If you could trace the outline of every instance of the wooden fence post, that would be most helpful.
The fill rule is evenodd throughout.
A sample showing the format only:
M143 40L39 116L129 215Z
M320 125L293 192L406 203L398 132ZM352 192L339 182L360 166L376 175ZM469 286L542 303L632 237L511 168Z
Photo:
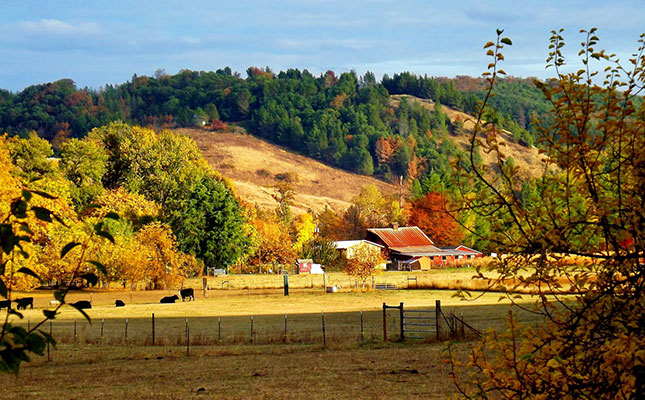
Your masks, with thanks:
M326 349L326 338L325 323L324 312L321 312L322 318L322 325L323 343L323 344Z
M363 312L361 309L360 314L360 328L361 338L361 342L364 342L364 323L363 316Z
M323 272L323 293L326 293L326 274L327 273Z
M101 341L103 340L104 332L104 317L103 319L102 317L101 322L100 337Z
M400 314L400 341L404 341L405 336L404 325L404 303L402 302L400 302L399 310Z
M155 344L155 315L156 314L152 313L152 346L156 345Z
M386 303L383 303L383 327L383 338L384 342L387 341L387 318Z
M250 340L252 344L253 342L253 332L254 318L255 317L251 316L250 323Z
M50 356L50 342L48 338L47 345L47 360L50 361L51 361ZM53 331L52 324L52 320L49 320L49 334L51 338L52 336Z
M74 319L73 325L74 341L75 346L77 343L77 321L75 317Z
M464 316L462 311L461 315L460 328L460 335L462 339L465 339L465 333Z
M221 342L221 317L218 317L218 342Z
M124 336L127 341L128 333L128 320L126 317L125 322L125 332Z
M283 274L283 280L284 292L284 296L288 296L289 294L289 276L285 271Z
M441 304L440 300L436 300L435 306L436 318L436 340L439 341L440 339L440 318L442 314L441 311Z
M287 315L285 312L284 319L284 339L286 343L287 337Z
M190 341L189 326L188 322L188 318L186 316L185 323L185 328L186 346L186 356L189 356Z

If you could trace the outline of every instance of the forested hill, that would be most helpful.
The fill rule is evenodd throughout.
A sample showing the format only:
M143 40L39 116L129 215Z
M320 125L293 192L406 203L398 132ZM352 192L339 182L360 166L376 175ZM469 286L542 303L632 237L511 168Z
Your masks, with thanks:
M73 81L65 79L53 83L31 86L18 93L0 91L0 129L12 135L24 135L33 130L56 146L69 137L83 137L90 129L118 120L144 125L167 127L203 126L221 129L232 123L243 126L249 132L335 166L366 175L380 175L388 180L398 175L418 179L425 192L451 172L448 160L459 151L454 141L443 138L459 134L464 125L449 118L440 104L469 113L473 113L476 101L484 96L482 79L459 77L454 79L421 77L406 73L384 76L380 84L371 72L359 77L353 73L344 73L339 76L330 71L320 76L293 69L275 74L267 69L248 68L246 79L226 68L212 72L183 71L173 76L159 72L153 77L135 75L130 82L115 86L108 85L100 90L77 89ZM513 141L529 148L535 141L530 117L546 114L547 104L540 91L527 79L508 78L499 84L492 104L499 112L488 113L486 119L509 131ZM407 94L433 101L436 106L429 110L421 104L404 99L393 106L389 97L394 94Z

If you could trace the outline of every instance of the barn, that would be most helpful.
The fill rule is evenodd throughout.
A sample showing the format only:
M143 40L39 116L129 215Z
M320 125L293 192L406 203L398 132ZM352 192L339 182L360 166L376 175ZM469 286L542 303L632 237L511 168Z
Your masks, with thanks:
M391 228L372 228L367 231L367 241L373 242L384 247L389 255L389 268L395 270L425 270L434 267L440 267L452 265L466 264L469 260L483 256L481 252L462 245L451 247L440 248L435 246L433 241L418 227L414 226L408 227L399 227L395 226Z

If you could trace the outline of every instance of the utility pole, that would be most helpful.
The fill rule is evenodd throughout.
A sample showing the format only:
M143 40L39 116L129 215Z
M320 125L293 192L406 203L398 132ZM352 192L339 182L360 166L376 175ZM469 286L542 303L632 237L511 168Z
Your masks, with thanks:
M399 184L399 206L401 210L402 208L402 204L403 198L402 194L403 184L403 177L404 176L400 175Z

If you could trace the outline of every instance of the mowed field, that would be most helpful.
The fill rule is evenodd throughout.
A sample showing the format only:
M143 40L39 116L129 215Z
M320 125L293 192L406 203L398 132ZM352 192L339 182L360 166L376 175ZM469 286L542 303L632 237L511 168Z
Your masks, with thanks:
M455 298L452 290L414 289L414 281L407 290L408 274L383 274L376 277L375 282L390 282L404 289L358 291L342 284L348 278L339 273L328 275L326 280L344 287L337 293L324 293L320 276L292 276L290 296L285 296L275 281L281 276L234 276L209 278L209 291L196 290L196 301L173 304L158 304L169 291L134 292L111 290L86 290L70 293L69 301L92 299L93 308L87 312L93 320L90 326L76 310L65 308L51 326L59 345L50 351L50 362L44 356L24 365L18 377L1 376L2 398L218 398L443 398L454 393L447 366L441 362L444 343L436 341L433 333L425 341L411 340L399 344L398 310L387 311L389 341L384 342L382 335L382 304L397 305L402 301L406 308L429 309L440 299L445 316L453 312L478 329L501 328L510 309L522 320L531 323L536 319L493 292L468 302ZM25 311L21 324L34 324L52 297L51 292L34 292L36 309ZM445 280L467 279L473 273L467 269L436 271ZM469 340L458 344L458 352L466 358ZM125 300L126 308L114 308L116 298ZM152 312L155 316L155 342L152 346ZM189 286L201 288L201 280L192 280ZM189 330L189 354L186 347L186 323ZM433 273L416 274L419 282ZM361 310L364 330L361 335ZM519 302L531 302L527 296ZM324 317L325 335L321 332Z

